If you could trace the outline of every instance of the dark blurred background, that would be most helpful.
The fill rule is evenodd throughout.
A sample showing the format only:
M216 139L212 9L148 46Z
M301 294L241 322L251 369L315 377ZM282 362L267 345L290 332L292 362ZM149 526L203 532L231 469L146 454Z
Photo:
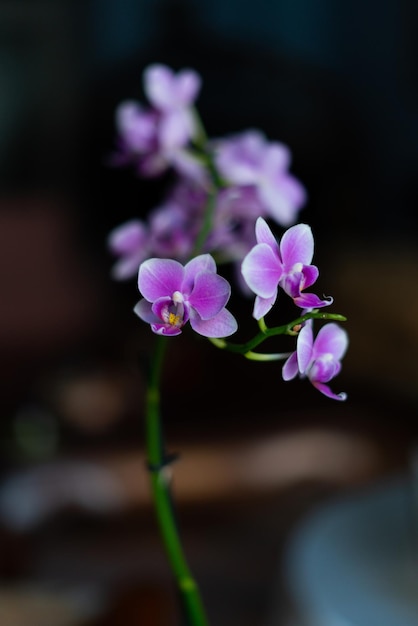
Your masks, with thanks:
M334 389L348 391L349 401L337 406L300 380L284 385L276 365L256 365L221 353L185 332L180 355L174 345L166 385L167 436L192 449L210 441L215 456L234 451L235 440L301 433L301 447L278 492L273 488L274 510L283 523L272 552L266 545L259 572L273 573L280 546L295 517L319 495L406 466L417 435L418 271L417 229L418 183L418 89L417 4L411 0L374 0L339 3L322 0L199 1L195 0L0 0L0 340L2 388L0 434L4 532L0 571L4 581L72 580L85 564L52 558L70 538L81 537L81 553L99 526L101 535L88 576L93 580L127 546L109 549L107 530L114 535L115 524L125 538L132 527L133 546L139 528L153 536L145 490L122 503L100 483L104 499L85 507L90 498L71 491L78 462L100 462L114 478L127 458L142 458L143 378L137 361L153 345L148 331L131 312L137 298L136 283L112 284L109 274L113 261L104 245L109 230L129 218L144 215L159 202L160 183L136 179L130 170L111 169L106 162L115 142L114 114L117 104L128 97L143 100L142 72L149 63L162 62L177 70L189 66L201 73L203 85L197 104L209 135L218 136L251 128L261 128L270 139L285 142L293 153L292 171L308 189L308 201L299 218L313 226L316 244L315 261L321 269L320 289L335 296L334 311L347 314L351 345ZM199 523L227 560L237 558L229 541L248 502L244 486L241 503L222 509L213 504L199 513L203 498L188 501L186 527L219 624L248 623L224 617L213 586L220 567L200 544ZM339 443L354 447L340 473L325 475L312 460L301 481L318 488L283 502L288 485L300 487L298 460L305 458L304 436L313 429L348 437ZM128 592L142 581L133 597L149 598L152 606L171 605L170 585L161 589L158 566L150 583L144 574L155 556L153 550L140 573L120 556L116 612L135 605ZM29 479L50 466L58 484L60 475L68 497L50 496L50 511L72 511L52 522L27 495L50 489L50 475L7 492L14 473L27 470ZM239 538L259 555L256 535L268 531L253 514ZM245 614L249 625L269 590L262 579ZM242 577L232 592L237 603L246 584L254 590L254 581ZM99 624L136 623L108 615ZM171 623L153 617L141 617L143 624ZM333 443L327 449L337 464L339 447ZM224 511L223 521L216 521L213 509ZM91 493L100 490L91 474ZM134 483L136 478L128 470L123 476ZM67 473L56 470L64 459ZM270 499L259 508L271 511ZM238 299L234 304L244 310L247 305Z

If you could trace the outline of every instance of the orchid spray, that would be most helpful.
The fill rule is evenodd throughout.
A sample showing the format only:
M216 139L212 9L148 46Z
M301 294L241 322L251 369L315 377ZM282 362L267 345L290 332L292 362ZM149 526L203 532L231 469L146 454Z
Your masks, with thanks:
M208 620L198 586L188 566L172 506L172 494L167 466L172 462L163 440L160 410L162 369L167 341L176 341L186 325L220 349L229 351L255 361L283 361L281 376L285 382L296 377L307 378L318 391L335 400L346 400L346 393L334 393L329 384L338 373L349 342L346 331L336 323L346 321L344 316L327 312L334 299L309 292L320 274L317 266L313 265L314 241L312 230L306 223L296 223L301 208L306 204L307 195L303 184L290 172L291 154L287 146L267 139L263 132L253 129L223 138L208 139L195 104L201 87L200 75L189 68L176 72L164 65L155 64L146 68L143 75L143 90L147 104L124 100L116 110L116 147L110 161L116 167L132 167L138 176L154 178L171 171L173 184L145 219L134 218L118 226L108 235L108 248L116 260L111 272L116 280L137 279L140 298L133 312L150 327L156 341L148 371L145 416L147 464L157 519L171 569L181 596L184 613L190 626L207 626ZM231 283L218 273L218 267L227 263L235 269L236 289L245 297L253 297L254 336L243 344L229 339L238 329L238 321L227 307L231 294ZM268 326L265 318L283 294L293 301L296 311L294 319L279 326ZM294 337L295 347L293 352L259 352L263 342L284 335ZM313 325L318 321L323 323L315 339ZM279 240L272 227L286 229Z

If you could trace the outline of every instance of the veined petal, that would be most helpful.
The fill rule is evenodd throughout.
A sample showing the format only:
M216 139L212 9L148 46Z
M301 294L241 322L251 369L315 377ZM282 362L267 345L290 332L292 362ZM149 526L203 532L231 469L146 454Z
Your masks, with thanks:
M190 321L191 326L195 332L207 337L218 338L229 336L236 332L238 325L233 315L226 309L222 309L217 315L208 320L204 320L196 313L191 314Z
M335 400L344 401L347 399L347 394L344 392L337 394L332 391L329 386L323 383L316 381L312 381L312 383L316 389L317 389L322 393L328 397Z
M310 265L313 257L314 247L314 241L311 229L307 224L298 224L288 229L283 235L281 239L280 246L281 258L286 269L290 269L296 264Z
M318 333L314 343L314 357L318 356L322 354L331 353L336 360L340 360L344 355L348 347L348 335L346 331L338 325L334 323L328 323L323 326Z
M299 371L297 357L297 353L293 352L289 358L285 362L282 369L282 376L284 381L288 381L292 379L297 375Z
M282 266L278 257L267 243L256 244L252 249L245 257L242 263L241 269L243 277L247 284L254 293L264 298L270 298L275 292L282 274Z
M309 365L311 361L313 350L313 337L312 324L306 323L302 328L299 333L297 340L297 357L298 367L301 374L304 374Z
M277 298L277 294L278 290L276 289L273 295L269 298L263 298L257 295L254 303L253 316L257 321L258 320L265 316L271 309L275 302Z
M217 269L215 259L209 254L202 254L195 257L188 262L185 266L185 275L184 280L188 280L190 276L193 276L199 272L205 271L215 273Z
M191 259L184 267L184 275L182 287L182 292L185 293L190 294L193 289L196 275L201 272L205 272L216 273L217 268L216 263L212 256L209 254L201 254Z
M189 297L190 306L195 309L203 320L208 320L218 314L228 301L231 293L231 288L227 280L215 273L205 272L201 272L196 275L193 289Z
M161 297L170 296L176 291L180 291L183 279L184 269L180 263L171 259L166 259L152 258L143 262L139 268L138 279L138 288L146 300L152 302Z
M271 247L277 254L278 258L280 259L279 245L269 226L264 218L258 217L256 221L255 230L256 237L257 243L265 243Z

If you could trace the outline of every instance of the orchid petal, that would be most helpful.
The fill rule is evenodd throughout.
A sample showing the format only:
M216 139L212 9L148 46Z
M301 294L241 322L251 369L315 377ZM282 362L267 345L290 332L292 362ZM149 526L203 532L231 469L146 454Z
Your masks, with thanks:
M322 300L316 295L312 293L302 293L300 296L293 298L294 303L301 308L313 309L311 308L320 308L331 305L333 302L333 297L328 297Z
M285 273L280 282L280 285L287 294L288 295L293 298L296 298L300 296L301 288L303 284L304 277L302 272L293 271L286 274Z
M269 245L265 243L255 245L250 252L244 258L241 268L242 274L247 284L254 293L264 298L270 298L275 292L283 271L282 266L279 259Z
M133 310L135 314L139 317L144 321L148 323L157 323L161 321L154 313L152 310L152 304L143 298L136 304Z
M257 321L263 317L270 311L276 300L278 291L276 289L273 295L269 298L263 298L257 295L254 303L253 316Z
M269 226L264 218L258 217L256 221L255 230L256 235L257 243L265 243L271 247L277 254L278 257L280 258L279 246Z
M208 320L203 320L199 315L191 312L190 323L194 331L206 337L219 338L229 336L236 332L238 325L233 315L227 310L227 309L223 309L215 316Z
M299 333L297 340L297 355L298 367L301 374L304 374L310 364L313 351L313 335L312 326L310 323L306 323L302 328Z
M227 280L215 273L201 272L196 275L193 290L189 297L189 303L198 313L203 320L207 320L217 315L230 299L231 288Z
M176 97L178 102L184 105L189 105L193 103L197 96L201 87L201 79L199 74L193 70L187 69L183 69L176 75Z
M194 128L192 120L188 112L182 109L179 109L165 114L161 121L159 129L159 138L163 151L168 151L183 147L193 135Z
M118 280L126 280L132 278L137 275L139 266L144 259L146 254L141 253L133 255L127 257L123 257L116 262L111 269L111 275L113 279Z
M171 106L173 95L173 85L174 79L172 70L166 66L161 64L154 64L147 67L143 74L144 84L144 90L149 101L158 109L164 110L172 108Z
M138 286L139 290L148 301L152 302L161 297L171 295L176 291L181 289L184 272L183 266L177 261L170 259L165 259L151 258L143 262L139 268L138 279Z
M184 275L182 287L182 290L190 294L193 289L196 275L201 272L205 272L216 273L216 264L213 258L210 254L201 254L189 261L184 267Z
M284 144L277 142L270 142L270 144L266 147L263 162L263 168L266 174L274 175L277 171L281 172L288 169L290 165L291 157L290 150Z
M335 323L328 323L321 328L315 340L314 347L314 355L318 355L328 353L332 354L336 360L340 360L344 355L348 346L348 335L346 331Z
M313 284L315 283L319 275L319 269L314 265L306 265L302 267L303 281L303 289L309 288Z
M283 194L281 189L269 182L265 182L264 184L259 186L257 191L261 202L270 216L279 224L287 227L294 223L299 207L296 206Z
M113 229L108 236L107 241L107 245L114 255L128 254L137 250L146 243L147 233L147 229L144 222L134 219L120 225Z
M282 376L284 381L288 381L294 378L298 374L299 370L298 366L297 353L293 352L290 356L285 362L282 369Z
M329 386L323 383L316 381L312 381L313 386L317 389L322 393L328 397L339 401L345 401L347 398L347 394L344 392L337 394L332 391Z
M160 323L151 324L151 328L153 332L160 335L169 336L175 336L180 335L182 331L180 327L175 326L159 322Z
M281 257L286 268L290 269L296 264L310 265L313 257L314 247L314 242L311 228L305 224L298 224L285 231L281 239L280 246Z
M203 272L203 271L215 273L217 268L215 261L210 254L202 254L197 256L192 259L185 265L184 270L184 281L186 282L190 280L190 278L199 272Z

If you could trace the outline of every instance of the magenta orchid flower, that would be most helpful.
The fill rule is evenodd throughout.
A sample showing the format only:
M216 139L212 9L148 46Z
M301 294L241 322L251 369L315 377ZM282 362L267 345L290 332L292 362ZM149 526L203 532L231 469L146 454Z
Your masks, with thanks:
M142 261L146 259L149 255L149 235L147 227L141 220L134 219L122 224L111 231L108 236L107 243L109 249L112 254L118 258L111 271L113 278L117 280L126 280L135 276Z
M328 397L338 400L345 400L348 396L344 393L335 394L327 384L332 379L341 371L341 361L348 347L348 336L345 330L334 323L328 323L321 328L315 340L313 338L312 324L308 322L300 330L297 341L297 348L284 364L282 374L285 381L293 379L296 375L307 376L315 388Z
M237 331L237 321L225 307L231 294L231 288L227 280L217 274L215 261L210 254L202 254L192 259L184 266L176 260L152 258L145 261L140 266L138 276L138 287L143 297L134 308L134 312L143 320L151 325L151 330L157 334L172 336L180 334L184 325L189 321L194 331L206 337L217 338L229 336Z
M314 242L311 228L305 224L298 224L288 229L283 235L279 245L265 220L260 216L256 222L255 230L257 243L244 258L241 268L243 277L249 288L256 294L253 315L257 320L262 318L271 308L277 299L279 286L291 297L296 305L304 309L320 308L332 304L333 298L320 299L316 294L302 292L315 282L319 274L318 268L311 264L314 248Z
M289 149L283 143L267 141L263 133L256 130L250 130L226 139L222 139L214 143L215 162L220 172L232 185L254 187L262 209L258 214L269 216L283 226L289 226L295 222L297 214L306 201L306 191L302 184L293 176L289 172L291 157Z

